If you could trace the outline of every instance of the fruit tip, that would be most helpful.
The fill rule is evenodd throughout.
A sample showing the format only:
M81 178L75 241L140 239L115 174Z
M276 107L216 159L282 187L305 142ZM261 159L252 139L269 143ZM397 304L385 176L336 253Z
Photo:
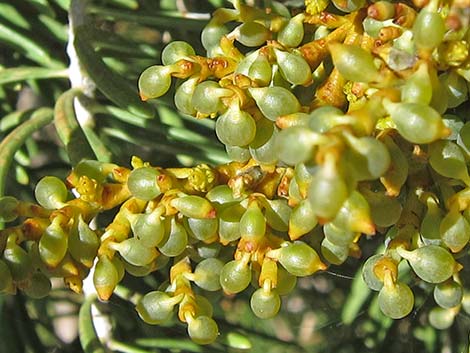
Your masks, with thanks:
M292 229L289 229L288 231L289 239L292 241L299 240L297 239L301 238L304 234L299 233Z
M442 130L441 135L441 139L444 139L448 137L452 134L452 130L450 128L445 126Z
M324 270L328 269L328 265L324 264L326 263L320 262L318 265L318 270L324 271Z
M146 96L141 92L139 92L139 96L141 100L145 102L145 100L146 102L149 98Z
M213 219L217 217L217 210L214 208L213 208L207 213L207 217L205 218L212 219Z
M108 301L111 296L113 293L112 291L104 290L97 290L98 297L100 301Z
M376 231L376 226L371 222L367 222L369 223L364 223L363 227L362 232L367 235L375 235Z

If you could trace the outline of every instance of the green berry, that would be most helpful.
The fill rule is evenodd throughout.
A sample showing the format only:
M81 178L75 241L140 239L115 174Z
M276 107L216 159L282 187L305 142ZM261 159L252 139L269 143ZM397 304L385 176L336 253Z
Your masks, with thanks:
M209 344L215 341L219 334L217 325L213 319L207 316L203 315L193 319L188 322L188 333L190 337L194 342L202 345Z
M39 204L45 208L50 209L56 209L61 207L66 200L68 196L68 192L66 187L64 183L58 178L53 176L46 176L40 180L37 184L35 188L35 197Z
M297 242L291 243L279 249L279 261L284 268L290 273L298 277L302 277L311 275L319 270L323 270L327 267L321 261L315 250L305 243L298 240Z
M149 167L143 167L135 169L131 172L128 178L127 185L129 189L133 196L143 200L149 201L160 195L160 189L157 183L157 178L160 174L156 169Z
M281 304L281 300L279 295L275 289L267 291L262 288L258 288L252 295L250 301L250 305L253 312L256 316L262 319L268 319L276 316L279 311Z
M251 281L252 276L252 272L249 266L245 264L238 260L232 260L224 265L220 273L220 283L224 291L228 293L238 293L242 291L247 288Z
M399 255L406 259L410 264L415 273L423 280L430 283L440 283L451 277L455 270L455 265L456 263L452 255L445 249L439 246L433 245L428 245L416 249L412 251L408 251L401 248L396 248Z
M391 285L384 285L380 291L378 296L378 300L379 306L382 312L387 316L394 319L398 319L402 318L406 316L412 311L414 304L414 296L410 288L406 284L399 282Z

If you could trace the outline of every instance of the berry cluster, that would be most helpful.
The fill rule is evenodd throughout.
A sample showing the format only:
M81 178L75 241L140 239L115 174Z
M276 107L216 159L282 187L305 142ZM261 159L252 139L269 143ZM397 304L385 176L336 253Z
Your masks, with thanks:
M188 324L188 333L195 342L206 344L215 340L218 332L209 301L195 292L194 288L236 294L253 285L251 310L260 318L272 318L280 309L281 297L293 289L298 278L344 263L349 256L361 258L361 240L379 233L385 236L385 250L364 261L363 281L378 294L378 304L385 315L397 319L407 316L414 308L414 295L404 275L411 270L415 280L434 287L434 297L438 306L430 312L429 320L437 329L449 327L462 305L466 282L459 276L470 238L470 179L467 166L470 150L470 131L468 95L470 78L470 7L466 1L415 0L413 4L383 1L370 4L363 1L306 1L307 8L293 17L283 5L275 1L270 9L258 9L233 0L234 9L218 9L202 33L202 42L208 56L199 56L187 42L174 41L162 51L162 65L150 66L139 78L140 96L144 101L160 97L170 90L173 77L178 80L173 102L181 113L196 117L216 119L216 133L233 162L213 168L203 164L192 168L157 168L134 157L131 169L109 164L83 160L73 169L65 184L55 177L45 177L36 187L37 206L8 197L0 199L0 218L6 223L25 216L23 224L0 231L0 289L7 293L19 289L35 297L45 296L50 288L49 277L63 277L71 288L80 292L81 282L95 262L94 283L100 299L107 300L125 273L140 277L157 270L169 271L169 282L142 297L136 307L143 320L154 325L167 321L177 306L179 319ZM120 206L111 222L103 228L91 224L97 215ZM76 198L72 199L67 189L74 190Z
M221 289L226 293L240 293L251 284L259 288L252 294L251 305L257 317L268 318L276 315L280 307L280 297L293 289L298 276L307 276L326 268L315 250L303 241L292 241L283 235L289 231L297 237L313 228L317 222L307 225L298 217L291 217L292 209L284 196L294 175L293 169L281 167L264 172L259 165L251 163L243 164L236 162L214 168L203 165L192 168L155 168L135 157L132 162L133 170L115 165L84 160L77 165L67 179L67 186L79 194L79 198L71 198L64 183L56 177L45 177L37 184L35 192L38 205L19 201L10 196L0 199L3 221L13 221L18 217L28 217L22 224L0 231L3 242L3 257L0 261L2 292L13 293L18 289L33 297L46 296L50 289L49 277L62 277L75 292L81 291L82 281L88 274L96 259L93 277L95 288L101 300L108 300L126 272L134 276L143 276L160 269L169 268L169 283L159 290L148 293L137 304L137 312L147 323L156 324L166 322L177 305L179 318L188 324L188 332L193 340L200 343L209 343L216 338L218 331L215 322L211 319L212 307L208 300L193 291L192 283L204 291L217 291ZM101 229L95 229L90 223L99 214L120 206L109 225Z

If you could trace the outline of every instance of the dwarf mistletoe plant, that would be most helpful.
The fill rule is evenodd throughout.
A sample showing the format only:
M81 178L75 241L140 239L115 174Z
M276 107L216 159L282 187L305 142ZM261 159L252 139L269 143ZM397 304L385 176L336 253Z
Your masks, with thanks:
M470 4L466 0L364 1L211 1L203 4L213 7L211 16L192 2L123 0L96 2L55 0L31 1L27 5L5 2L0 7L0 40L16 50L3 56L7 65L0 73L3 94L0 154L0 220L5 224L0 233L0 291L4 294L48 299L55 294L51 281L58 278L75 293L86 295L79 314L81 347L88 352L108 349L132 353L155 348L197 351L204 344L214 350L264 348L256 326L289 308L290 298L310 283L309 296L336 307L337 322L359 327L361 341L341 351L408 349L399 342L387 343L403 322L413 326L412 341L430 351L439 346L460 350L467 340L445 341L469 329L468 256L470 233L469 119L470 55ZM128 335L118 341L116 330L101 331L91 308L101 310L118 301L134 317L127 325L111 314ZM250 309L244 316L257 318L253 328L227 313L240 297ZM149 338L141 321L162 327L155 339ZM312 349L309 342L290 340L295 350ZM191 341L168 340L185 329ZM290 346L277 340L275 344L282 350ZM330 351L337 342L322 343ZM34 200L27 190L34 183ZM66 57L58 48L67 44ZM42 340L32 327L36 341Z

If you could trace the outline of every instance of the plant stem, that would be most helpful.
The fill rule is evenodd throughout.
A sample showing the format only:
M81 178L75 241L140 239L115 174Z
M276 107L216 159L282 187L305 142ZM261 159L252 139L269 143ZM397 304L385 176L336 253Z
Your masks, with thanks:
M26 121L13 130L9 135L4 138L0 144L0 197L4 196L6 179L12 161L15 154L25 141L32 133L40 129L51 122L53 118L53 111L49 108L40 108L32 114L31 119Z

